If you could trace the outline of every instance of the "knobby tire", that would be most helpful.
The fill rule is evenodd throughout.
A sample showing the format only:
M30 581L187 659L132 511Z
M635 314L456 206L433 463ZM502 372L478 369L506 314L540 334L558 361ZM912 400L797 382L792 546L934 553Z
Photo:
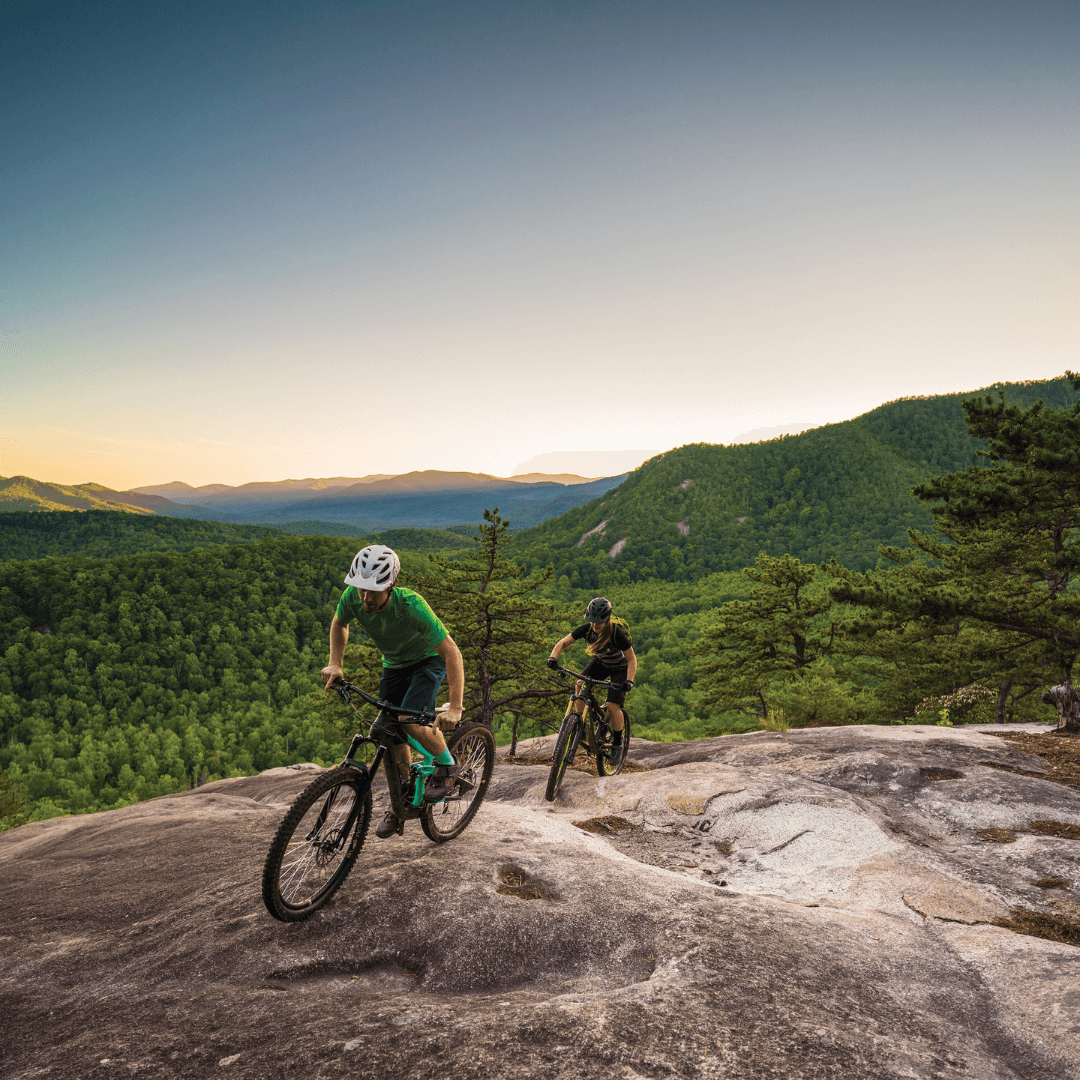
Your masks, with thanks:
M341 765L318 776L295 800L278 829L265 861L262 883L263 900L270 914L281 921L298 921L308 918L328 902L347 877L366 838L372 811L371 784L367 772Z
M575 755L581 734L582 722L575 711L571 711L564 719L558 734L545 794L546 801L554 801L567 768Z
M482 724L460 725L446 737L447 747L461 768L454 791L442 801L426 806L420 821L425 835L435 843L443 843L459 835L475 816L485 795L494 768L495 746L491 732Z
M597 726L596 764L598 776L617 775L622 769L627 757L630 739L630 720L626 711L622 709L624 721L622 746L618 755L613 761L608 756L613 742L611 729L606 723L603 727ZM600 738L600 731L604 731L604 738Z

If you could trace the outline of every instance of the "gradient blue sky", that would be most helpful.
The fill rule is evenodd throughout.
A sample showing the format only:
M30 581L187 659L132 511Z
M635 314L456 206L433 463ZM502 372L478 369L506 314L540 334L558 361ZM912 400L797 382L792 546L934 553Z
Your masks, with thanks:
M124 487L180 479L195 484L443 468L505 473L549 451L625 451L628 465L687 441L727 442L754 428L839 421L900 396L969 390L995 381L1050 377L1080 366L1080 4L1064 3L587 2L21 3L0 1L0 366L0 474Z

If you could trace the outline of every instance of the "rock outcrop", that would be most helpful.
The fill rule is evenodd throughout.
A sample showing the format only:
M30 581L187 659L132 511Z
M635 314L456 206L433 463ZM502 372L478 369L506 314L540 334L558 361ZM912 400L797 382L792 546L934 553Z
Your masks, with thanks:
M45 821L0 835L1 1073L6 1078L208 1077L701 1078L949 1078L1073 1080L1080 1074L1080 948L995 926L1021 909L1077 924L1080 903L1080 793L1055 783L1044 763L989 735L959 729L854 727L729 737L682 744L633 743L631 758L647 769L601 780L570 771L555 805L544 803L545 766L500 763L480 815L462 838L436 847L412 823L403 838L369 839L347 883L328 907L304 924L278 924L262 907L258 885L263 858L286 805L318 770L304 765L215 784L114 812Z

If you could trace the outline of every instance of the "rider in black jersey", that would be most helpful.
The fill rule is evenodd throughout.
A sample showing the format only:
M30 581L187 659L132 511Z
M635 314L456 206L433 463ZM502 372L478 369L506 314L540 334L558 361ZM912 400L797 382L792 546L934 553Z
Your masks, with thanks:
M583 674L592 678L612 681L613 685L607 696L606 705L613 738L611 757L617 758L622 745L624 724L622 707L625 701L625 695L633 686L637 663L626 621L613 616L611 603L605 597L595 597L588 605L585 615L587 621L556 643L547 662L549 667L557 668L560 654L578 640L585 639L588 653L592 658L583 670ZM579 714L584 710L584 701L578 699L572 703ZM578 682L575 693L580 694L583 684Z

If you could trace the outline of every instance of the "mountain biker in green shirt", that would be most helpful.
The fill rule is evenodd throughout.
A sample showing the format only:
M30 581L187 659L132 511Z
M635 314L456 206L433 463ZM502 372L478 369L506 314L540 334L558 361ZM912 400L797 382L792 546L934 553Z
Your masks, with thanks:
M622 745L624 723L622 707L625 701L626 692L633 688L637 665L637 661L626 621L613 616L611 603L604 597L595 597L589 604L585 613L586 622L558 641L553 648L547 662L549 667L558 668L558 656L576 641L584 639L591 659L581 673L589 677L613 682L605 702L612 734L611 758L617 758ZM580 714L584 708L584 701L579 698L573 701L573 707ZM578 681L574 694L580 695L584 683Z
M383 671L378 696L391 704L414 710L433 710L443 678L448 680L449 706L433 727L408 722L407 717L380 713L372 730L388 730L394 742L393 756L402 776L408 776L411 754L405 733L435 757L435 764L443 767L425 791L425 797L440 798L439 781L449 791L447 768L456 764L441 733L458 725L462 712L464 673L462 655L444 626L425 601L414 591L396 586L401 561L390 547L370 544L355 556L330 629L328 665L321 672L326 688L343 677L342 663L351 621L359 624L383 655ZM404 828L391 808L375 831L383 839Z

